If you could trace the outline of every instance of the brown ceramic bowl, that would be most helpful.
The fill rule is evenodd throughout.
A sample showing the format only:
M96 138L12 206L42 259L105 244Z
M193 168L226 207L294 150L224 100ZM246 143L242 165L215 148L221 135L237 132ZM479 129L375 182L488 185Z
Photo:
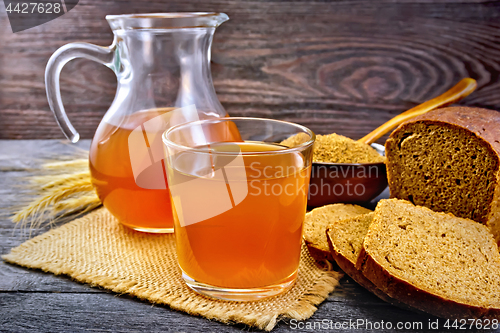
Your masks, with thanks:
M361 204L369 202L382 193L387 186L387 176L386 167L383 162L377 163L327 163L313 162L312 166L308 202L308 207L312 208L335 203L350 203ZM385 149L383 145L373 143L371 146L380 154L384 156Z

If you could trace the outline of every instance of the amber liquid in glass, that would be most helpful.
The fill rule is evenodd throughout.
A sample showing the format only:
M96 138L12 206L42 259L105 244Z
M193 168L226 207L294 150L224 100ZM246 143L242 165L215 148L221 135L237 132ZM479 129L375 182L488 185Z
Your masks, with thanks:
M188 225L180 223L179 214L174 208L175 232L179 264L184 273L191 279L208 285L226 288L249 288L264 287L288 282L295 279L300 257L303 221L305 216L310 167L305 167L304 156L299 152L285 154L243 155L243 163L239 166L226 167L227 183L228 188L246 186L248 192L242 201L229 203L231 208L207 219ZM193 181L197 194L211 194L215 186L220 186L221 179L215 180L206 175L211 172L196 170L196 161L182 161L183 157L181 153L168 169L173 184ZM232 143L232 147L225 143L211 144L209 148L219 151L234 151L235 144L244 152L278 151L284 149L282 146L257 142ZM176 198L172 189L173 201L179 200L181 209L201 209L201 207L184 208L182 197ZM222 167L218 164L219 158L212 158L213 170ZM224 197L220 197L215 203L223 204ZM183 169L177 169L178 165L184 165ZM228 168L240 168L240 170L232 170ZM245 175L241 177L233 175Z

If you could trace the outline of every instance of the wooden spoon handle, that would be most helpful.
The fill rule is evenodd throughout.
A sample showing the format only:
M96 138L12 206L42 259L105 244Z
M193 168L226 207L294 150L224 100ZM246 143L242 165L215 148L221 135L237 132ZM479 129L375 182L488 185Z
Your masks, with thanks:
M475 80L471 78L464 78L449 90L442 94L434 98L408 110L391 119L357 141L370 144L374 142L396 126L407 120L437 108L449 105L458 101L467 96L474 91L477 85Z

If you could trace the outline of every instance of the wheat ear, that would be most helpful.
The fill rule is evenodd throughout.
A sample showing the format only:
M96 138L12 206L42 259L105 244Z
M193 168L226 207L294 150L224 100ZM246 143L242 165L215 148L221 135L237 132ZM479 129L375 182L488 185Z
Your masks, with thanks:
M50 223L64 216L75 213L81 214L96 208L102 205L93 188L89 171L87 159L77 159L72 161L54 162L44 164L36 176L31 177L29 187L39 196L11 217L12 221L23 226L29 225L30 229L40 227L42 223L46 222Z

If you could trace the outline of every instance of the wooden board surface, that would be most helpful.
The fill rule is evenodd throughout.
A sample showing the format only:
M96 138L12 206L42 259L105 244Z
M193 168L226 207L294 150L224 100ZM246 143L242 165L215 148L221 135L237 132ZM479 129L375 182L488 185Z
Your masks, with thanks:
M475 0L317 1L179 1L80 0L78 5L64 16L40 26L15 34L11 32L4 7L0 3L0 139L63 138L49 109L44 88L44 69L51 54L62 45L74 41L83 41L108 46L112 41L112 34L103 16L107 14L178 11L225 11L232 18L216 31L213 48L212 66L215 88L222 103L232 116L269 117L299 122L319 133L337 132L357 139L398 113L443 92L463 77L469 76L478 80L479 89L460 104L500 109L500 2ZM116 86L114 74L108 68L83 60L74 60L63 69L61 80L64 102L71 120L84 138L91 138L100 120L112 101Z
M153 306L146 302L124 295L118 295L99 288L95 288L75 282L64 276L56 276L36 270L26 269L0 261L0 332L76 332L87 331L110 332L227 332L256 331L241 325L231 326L178 312L163 306ZM337 332L345 330L339 328L335 329L335 325L354 325L359 323L359 326L347 326L345 331L360 332L431 332L454 331L444 328L445 320L400 309L383 302L348 278L344 278L334 292L318 307L318 311L308 320L301 322L282 321L273 332L308 332L312 331ZM29 198L21 185L42 160L56 156L69 158L76 147L53 140L0 140L0 213L4 213L0 219L0 254L8 253L11 249L30 238L29 232L12 224L5 215L9 207L22 204ZM48 227L31 230L31 237L47 231ZM439 326L438 330L429 329L429 323L435 323L437 319ZM398 323L409 325L409 329L396 329ZM85 140L77 146L84 148L88 147L89 141ZM385 329L375 329L384 322ZM387 330L389 322L393 329ZM467 332L482 331L467 329ZM483 332L500 331L491 329ZM306 327L316 327L315 331Z

